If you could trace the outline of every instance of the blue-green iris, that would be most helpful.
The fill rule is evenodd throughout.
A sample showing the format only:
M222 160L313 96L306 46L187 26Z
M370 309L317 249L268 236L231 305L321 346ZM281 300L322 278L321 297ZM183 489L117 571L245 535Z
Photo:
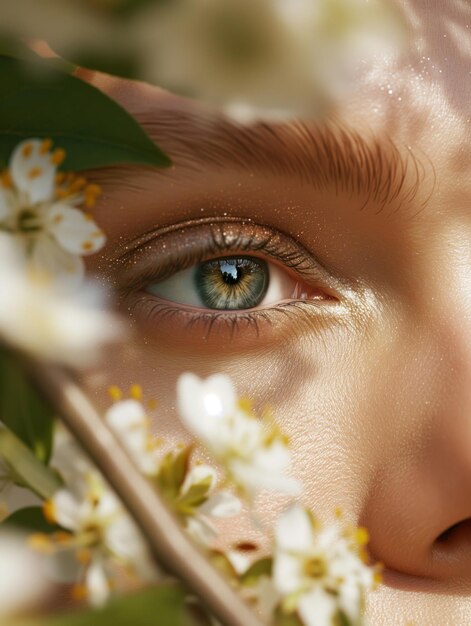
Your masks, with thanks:
M213 309L223 309L227 310L248 309L258 306L262 301L268 288L269 276L267 264L263 260L252 257L229 257L205 262L197 266L194 276L194 283L203 304L207 307Z

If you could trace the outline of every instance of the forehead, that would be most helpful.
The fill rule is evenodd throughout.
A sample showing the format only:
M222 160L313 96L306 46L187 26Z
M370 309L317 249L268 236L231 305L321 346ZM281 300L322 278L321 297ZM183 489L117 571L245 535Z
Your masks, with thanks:
M446 137L445 146L455 143L463 143L469 139L471 110L471 3L460 0L432 1L428 0L395 0L407 23L406 37L402 52L397 58L377 57L359 69L356 83L358 88L341 105L342 115L356 122L367 118L372 126L384 128L399 141L423 143L424 148Z

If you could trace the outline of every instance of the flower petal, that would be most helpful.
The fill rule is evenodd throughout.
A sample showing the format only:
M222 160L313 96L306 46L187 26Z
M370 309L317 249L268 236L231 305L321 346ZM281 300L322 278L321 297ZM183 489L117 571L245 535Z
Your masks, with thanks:
M94 559L86 571L85 583L91 605L98 608L105 604L110 594L110 588L101 559Z
M56 241L47 235L44 235L36 239L30 258L30 265L34 271L41 275L45 275L50 277L63 288L71 291L76 289L82 281L85 273L84 263L81 257L72 254L64 250L58 245Z
M298 606L298 611L302 621L307 626L331 626L333 623L333 619L337 611L336 601L334 597L323 589L319 587L314 589L300 598Z
M186 521L186 529L193 539L206 546L211 545L218 534L216 528L207 520L201 517L188 517Z
M297 555L282 551L276 551L273 563L273 579L275 587L281 594L286 595L299 592L303 583L303 558Z
M294 551L302 553L308 550L312 546L313 540L313 535L311 522L306 511L300 505L294 505L286 510L279 518L276 525L275 535L278 548L289 551Z
M207 515L215 517L230 517L239 514L241 511L242 506L240 500L232 494L226 491L222 491L213 495L199 508L199 512L204 515Z
M64 203L56 203L49 209L46 226L50 233L52 234L63 249L73 254L82 255L87 255L95 253L105 245L106 238L102 230L98 228L93 219L83 212Z
M191 373L185 373L178 379L177 389L179 412L183 422L195 435L210 443L220 434L220 426L224 419L235 413L236 407L236 397L234 388L230 378L224 375L215 375L203 380Z
M80 504L70 491L66 489L59 489L52 498L54 518L56 522L67 530L75 530L79 527L81 510Z
M52 200L54 191L56 168L53 162L51 153L42 149L44 142L39 139L29 139L19 144L14 150L10 159L9 167L11 176L14 184L19 191L25 194L29 203L34 204Z
M208 489L208 492L213 489L217 481L217 477L216 470L211 466L203 464L193 466L187 474L181 489L182 495L186 493L192 486L210 479L210 485Z
M260 490L265 489L295 496L300 494L302 490L301 484L297 479L276 472L270 473L269 470L259 468L253 461L241 461L236 459L231 461L228 465L229 469L237 483L247 491L252 497Z
M111 427L117 431L123 431L136 426L146 426L146 414L144 408L141 403L133 399L127 399L116 403L111 406L106 413L106 420Z

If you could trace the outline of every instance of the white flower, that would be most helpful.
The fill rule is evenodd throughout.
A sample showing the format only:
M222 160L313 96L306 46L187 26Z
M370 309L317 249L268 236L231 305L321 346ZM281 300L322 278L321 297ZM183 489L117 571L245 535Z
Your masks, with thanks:
M13 616L39 606L41 599L47 596L51 586L45 575L45 564L43 558L29 549L23 536L12 531L2 530L0 537L0 618Z
M231 517L241 513L241 501L229 492L224 490L215 491L217 481L216 472L211 466L200 464L189 470L175 502L176 510L183 514L186 528L192 537L204 545L210 545L217 535L217 531L210 518L220 518Z
M311 117L322 111L333 98L344 95L346 86L351 88L357 64L378 51L391 50L400 43L402 30L398 16L380 0L256 0L184 0L145 12L136 20L136 38L144 59L143 73L146 79L180 93L201 98L221 106L242 121L249 121L255 118L281 118L294 115Z
M355 532L343 530L338 522L325 527L318 527L306 510L297 505L287 510L278 520L276 530L273 569L273 580L276 591L283 599L282 605L287 613L297 611L305 626L332 626L340 610L355 624L361 615L365 592L373 588L376 575L374 569L366 566L361 557L361 549L367 539L364 529L359 529Z
M270 489L294 495L300 492L299 482L286 475L291 459L286 439L274 426L268 427L238 404L233 384L226 375L214 375L203 381L193 374L186 373L180 377L177 388L179 409L182 421L190 431L204 443L215 457L225 468L231 478L240 489L252 497L261 489Z
M144 407L140 401L141 391L139 385L134 385L131 389L132 398L117 401L107 410L105 419L116 434L142 473L153 479L176 512L181 516L186 528L195 540L209 546L217 534L217 530L211 522L211 518L229 517L240 513L241 507L240 500L227 491L215 491L217 480L215 469L207 465L199 464L189 469L190 448L178 448L166 454L163 458L158 449L158 444L150 432L149 419ZM112 389L116 391L121 392L116 388Z
M10 237L0 232L0 336L9 344L40 358L70 365L87 365L97 357L102 344L116 340L123 331L123 326L118 320L104 309L104 297L96 286L86 285L76 292L66 295L53 281L49 281L45 276L25 271L18 264L18 259L11 247Z
M98 472L92 470L84 476L78 473L77 480L68 487L58 490L44 508L47 519L63 528L67 533L57 533L47 537L35 535L31 536L31 545L51 551L73 550L81 564L80 583L75 587L95 606L101 606L106 602L111 590L111 584L115 573L113 567L123 566L134 571L141 579L150 580L157 574L152 563L145 543L139 531L119 501L107 486Z
M143 405L138 400L131 398L114 403L107 411L105 417L108 424L116 434L142 473L151 476L157 473L159 466L158 458L156 453L157 449L154 438L150 434L148 426L149 420Z
M64 156L63 150L50 151L51 140L29 139L19 144L13 152L9 162L9 169L3 173L0 182L0 228L14 239L27 264L39 273L56 277L62 284L75 285L84 277L84 266L82 256L92 254L102 248L105 242L105 234L97 226L90 214L75 208L80 205L92 206L100 189L95 185L87 185L85 179L71 175L57 175L57 168Z

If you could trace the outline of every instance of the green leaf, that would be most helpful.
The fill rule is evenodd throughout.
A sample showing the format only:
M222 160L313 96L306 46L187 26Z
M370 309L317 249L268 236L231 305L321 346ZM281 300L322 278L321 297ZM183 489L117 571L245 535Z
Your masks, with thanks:
M339 609L335 617L335 626L354 626L354 625L349 618L343 611ZM356 626L360 626L361 622L360 623L356 623Z
M49 63L28 63L6 56L0 56L0 165L6 166L11 152L17 143L30 137L51 138L57 147L65 148L67 155L63 169L68 170L78 170L126 163L165 167L170 165L170 160L149 137L133 117L114 101L93 86L75 77L53 69Z
M51 454L54 422L54 413L51 407L29 382L21 367L10 353L4 349L0 349L0 420L24 442L33 452L40 461L47 463Z
M160 465L159 472L156 479L158 485L164 496L172 500L176 499L184 481L189 468L189 461L192 450L192 446L188 446L183 448L175 454L171 452L166 454Z
M0 456L4 459L11 470L17 482L23 486L28 486L41 497L48 500L62 485L62 484L57 474L40 462L33 453L15 434L4 427L0 427Z
M30 532L39 532L49 534L61 530L59 526L49 523L45 518L41 507L33 506L19 509L2 521L2 526L13 526L22 530Z
M195 509L203 504L208 498L209 491L212 484L212 478L209 476L204 479L192 485L175 503L176 508L180 513L189 515L193 513Z
M175 585L161 585L161 586L137 593L114 599L104 608L71 613L49 618L40 619L15 621L15 626L130 626L190 626L192 622L185 610L184 602L185 594L183 590Z
M275 626L303 626L303 623L299 617L296 613L285 614L279 611L275 615L274 622Z
M256 584L256 583L261 576L266 576L271 577L272 571L273 558L267 557L254 562L243 575L241 578L241 583L248 586Z

